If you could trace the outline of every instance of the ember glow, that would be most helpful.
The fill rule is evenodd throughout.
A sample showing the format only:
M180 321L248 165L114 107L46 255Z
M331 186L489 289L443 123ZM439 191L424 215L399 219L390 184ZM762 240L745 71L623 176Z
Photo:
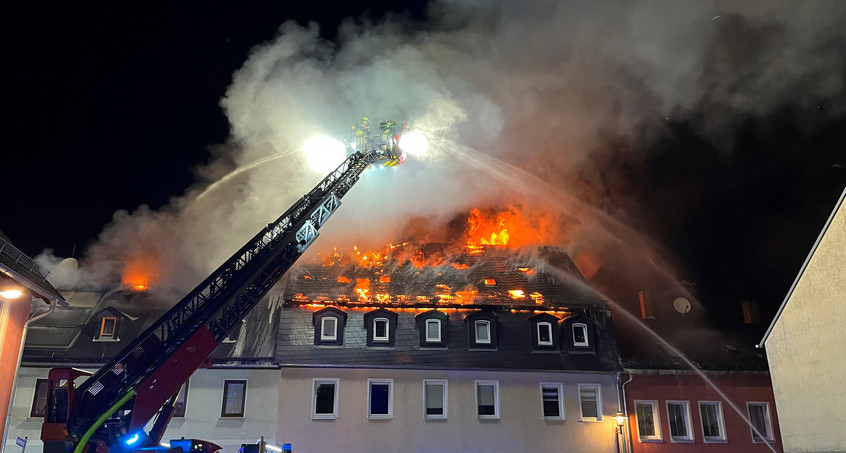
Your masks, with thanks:
M157 284L160 278L159 263L155 256L151 254L146 254L129 261L124 268L121 282L136 291L146 291L151 286Z

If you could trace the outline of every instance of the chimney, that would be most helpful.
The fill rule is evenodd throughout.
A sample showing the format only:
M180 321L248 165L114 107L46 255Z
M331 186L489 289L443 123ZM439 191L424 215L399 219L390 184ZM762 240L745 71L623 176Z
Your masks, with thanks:
M654 319L651 297L644 291L639 291L638 296L640 304L641 314L642 319Z
M756 302L752 302L748 300L742 301L742 308L744 320L744 324L760 324L761 322L759 308L758 304Z

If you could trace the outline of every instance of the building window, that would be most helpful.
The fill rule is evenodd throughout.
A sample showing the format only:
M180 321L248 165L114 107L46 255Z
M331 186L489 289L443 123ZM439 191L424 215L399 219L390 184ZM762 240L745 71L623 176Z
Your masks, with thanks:
M479 419L500 419L499 402L499 381L475 381L476 395L477 415Z
M476 320L474 324L475 328L475 342L479 344L491 344L490 325L490 321L486 320Z
M100 333L100 337L114 337L116 332L117 318L115 317L103 317L101 321Z
M577 347L589 347L588 333L588 329L586 324L582 323L575 323L572 325L573 341L573 345Z
M368 379L368 418L375 419L386 419L392 417L392 390L393 380L389 379Z
M423 418L430 419L447 419L447 380L423 380L424 394L423 394L425 414Z
M34 395L31 410L30 417L44 417L46 413L46 407L48 395L48 386L49 382L48 379L37 379L34 391Z
M578 384L579 391L581 414L581 421L602 421L601 388L599 384Z
M772 423L768 402L747 402L747 409L751 425L752 439L755 443L774 441Z
M337 341L337 318L328 316L321 319L321 326L320 339L324 341Z
M311 415L311 419L336 419L338 414L337 410L338 406L338 386L339 380L336 378L332 379L313 379L313 389Z
M181 418L185 418L187 400L187 396L189 384L187 380L181 387L178 395L174 405L173 417Z
M221 417L244 417L247 382L246 380L225 380L224 385L223 404L222 406Z
M639 439L642 442L657 441L661 441L661 432L658 405L658 401L643 401L635 400L636 420Z
M540 346L549 346L553 345L552 334L552 324L549 322L538 322L537 325L537 344Z
M672 442L691 442L694 440L690 421L691 419L689 401L667 401L668 423L670 434L670 438Z
M546 420L565 420L563 398L563 383L557 383L541 382L540 387L542 406L542 417Z
M704 442L726 442L726 437L723 414L722 410L721 403L717 401L700 401L699 404L700 415Z
M438 319L427 319L425 323L426 337L425 336L426 342L441 342L441 321Z
M389 322L387 318L376 318L373 322L373 342L388 342L390 338L389 337Z

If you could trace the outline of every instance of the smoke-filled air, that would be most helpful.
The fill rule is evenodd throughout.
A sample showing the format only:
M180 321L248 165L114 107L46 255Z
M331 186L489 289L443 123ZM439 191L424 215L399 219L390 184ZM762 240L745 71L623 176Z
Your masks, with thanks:
M783 103L804 105L843 94L845 3L660 1L640 2L546 1L525 2L468 0L432 2L426 22L413 22L399 15L372 21L354 17L342 24L333 43L322 39L316 25L281 24L275 39L256 45L221 97L220 103L232 129L227 143L212 146L209 161L197 170L197 183L157 212L144 207L118 212L81 258L79 270L56 268L61 259L46 252L39 259L55 270L53 281L59 288L102 287L184 291L192 287L326 175L309 169L301 149L316 133L343 139L358 118L393 119L424 133L431 145L426 156L412 156L399 167L367 170L312 246L312 254L340 246L378 249L402 241L449 242L457 227L464 244L472 221L493 222L501 214L530 235L515 246L554 245L566 249L585 276L603 292L608 286L679 281L686 269L638 217L640 209L650 203L635 184L649 158L652 145L661 141L669 121L685 116L719 153L731 154L731 137L722 131L742 116L763 114Z

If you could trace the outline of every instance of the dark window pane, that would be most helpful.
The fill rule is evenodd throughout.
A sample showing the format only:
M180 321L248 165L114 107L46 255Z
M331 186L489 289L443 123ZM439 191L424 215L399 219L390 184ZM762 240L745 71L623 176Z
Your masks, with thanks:
M376 319L374 327L374 338L383 338L381 339L387 338L388 334L387 332L388 326L388 321L383 319Z
M389 412L389 384L371 384L370 414L387 415Z
M764 405L757 404L748 406L750 420L754 428L753 433L753 438L759 440L763 438L769 438L769 434L767 429L766 416L766 409Z
M586 328L581 325L574 325L573 328L574 342L577 344L582 344L587 343L586 334Z
M46 413L46 408L48 393L48 379L37 379L30 417L44 417Z
M649 437L656 436L653 414L653 408L651 404L642 404L638 403L636 407L638 430L641 437Z
M177 399L174 405L173 417L185 417L186 405L187 400L188 382L186 381L180 389Z
M687 437L687 429L685 415L685 409L683 404L671 403L668 404L668 408L670 431L671 436L676 437Z
M544 387L542 392L543 404L543 413L545 417L560 417L558 387Z
M426 383L426 415L444 415L443 384L432 384Z
M222 416L227 416L240 417L244 415L245 394L246 388L246 381L226 380L224 386L224 398Z
M582 413L583 418L598 418L597 397L596 387L582 387L580 390L580 398Z
M478 415L496 415L495 410L495 386L493 385L481 384L477 386Z
M117 318L113 317L103 317L101 324L101 331L100 336L114 336Z
M334 401L335 387L334 383L318 383L316 391L316 407L315 412L318 414L334 414Z
M709 403L700 405L700 411L703 428L703 435L706 437L721 437L719 426L717 408L716 404Z
M538 324L538 338L539 342L545 343L549 343L551 340L551 326L547 324Z

